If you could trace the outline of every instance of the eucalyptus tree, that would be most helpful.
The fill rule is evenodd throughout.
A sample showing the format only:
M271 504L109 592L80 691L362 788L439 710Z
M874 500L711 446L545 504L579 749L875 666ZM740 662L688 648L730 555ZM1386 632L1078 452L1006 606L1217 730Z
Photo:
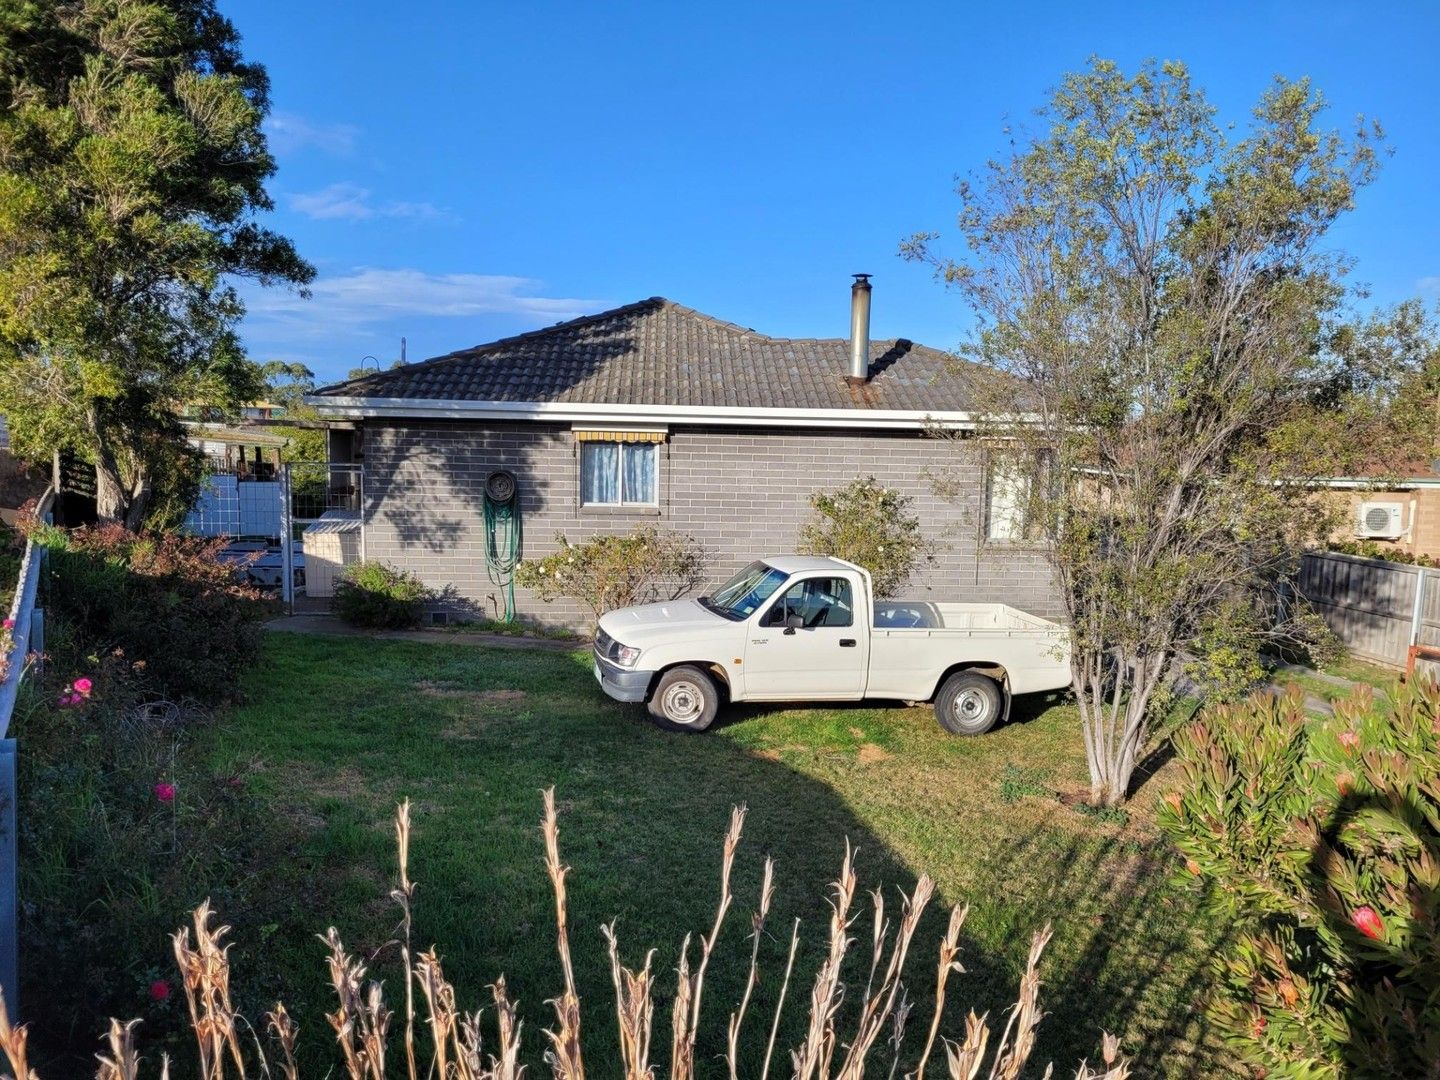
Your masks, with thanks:
M210 0L0 0L0 405L19 453L39 457L61 448L76 451L96 467L99 514L137 530L172 464L182 460L179 412L190 405L230 408L261 391L255 368L245 360L235 331L244 309L234 283L239 279L303 287L314 275L289 242L256 219L273 205L264 187L276 168L261 127L269 106L266 71L242 56L236 30Z
M1008 153L959 184L964 254L947 258L930 232L905 242L903 254L929 263L975 310L977 330L963 352L975 380L992 467L1024 508L1023 530L1046 551L1073 631L1072 671L1095 803L1114 804L1125 798L1171 672L1182 664L1220 689L1253 679L1264 643L1315 641L1321 626L1284 592L1304 545L1329 527L1324 501L1312 498L1311 479L1345 472L1381 431L1377 392L1410 357L1381 334L1356 332L1349 260L1337 249L1330 231L1376 174L1381 131L1363 120L1347 135L1324 127L1324 98L1306 81L1275 80L1245 124L1224 127L1182 64L1148 62L1133 74L1095 59L1087 70L1066 76L1040 112L1037 133L1013 136Z

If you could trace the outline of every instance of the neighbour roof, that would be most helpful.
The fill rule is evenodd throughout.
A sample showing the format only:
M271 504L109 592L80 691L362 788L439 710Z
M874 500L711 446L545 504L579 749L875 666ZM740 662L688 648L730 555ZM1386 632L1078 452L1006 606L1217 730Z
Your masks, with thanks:
M315 400L356 398L472 402L512 402L844 410L965 411L974 401L949 354L902 339L871 340L871 380L855 388L847 384L849 339L780 339L709 316L656 296L618 308L395 369L374 373L316 391Z

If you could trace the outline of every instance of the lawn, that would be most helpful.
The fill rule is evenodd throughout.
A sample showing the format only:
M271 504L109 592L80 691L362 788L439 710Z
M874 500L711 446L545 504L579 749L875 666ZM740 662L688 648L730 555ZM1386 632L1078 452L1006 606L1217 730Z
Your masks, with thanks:
M911 1065L925 1034L937 943L949 903L971 904L960 958L966 973L951 980L944 1033L961 1033L964 1008L999 1014L1012 999L1032 932L1050 918L1057 931L1043 968L1045 1020L1036 1057L1069 1076L1081 1056L1095 1057L1102 1028L1119 1032L1143 1075L1196 1075L1215 1070L1199 1006L1217 930L1197 916L1193 899L1165 883L1174 867L1151 826L1151 806L1173 779L1163 770L1143 788L1128 816L1090 817L1055 797L1083 789L1084 768L1074 710L1059 701L1023 701L1012 723L975 740L947 736L925 708L731 709L727 721L700 737L664 733L598 693L584 653L345 638L274 634L249 684L249 701L211 729L203 752L270 800L296 839L283 857L303 902L301 925L237 926L237 978L247 1001L281 995L302 1022L302 1051L318 1076L334 1059L320 1008L330 1008L321 946L312 935L333 924L356 951L379 951L373 964L395 998L399 984L391 940L398 913L386 897L395 869L390 818L396 801L413 799L417 945L436 944L466 1009L489 1001L485 988L501 973L521 1005L528 1059L538 1066L550 999L561 985L553 938L553 903L541 862L540 789L554 784L561 809L561 849L568 864L571 931L592 1075L610 1075L615 1026L609 971L598 927L614 918L625 963L637 966L652 946L659 979L654 1056L664 1068L677 951L684 934L703 932L713 916L722 836L732 803L750 807L735 871L736 902L706 980L706 1009L697 1057L703 1076L719 1070L727 1015L741 995L749 953L746 937L765 855L777 859L777 892L743 1053L756 1073L793 918L802 919L802 944L782 1046L794 1044L828 915L824 896L849 839L857 848L862 890L885 886L889 913L922 871L936 879L938 900L920 931L905 981L917 1008L901 1059ZM868 898L857 924L849 1005L860 995L871 925Z

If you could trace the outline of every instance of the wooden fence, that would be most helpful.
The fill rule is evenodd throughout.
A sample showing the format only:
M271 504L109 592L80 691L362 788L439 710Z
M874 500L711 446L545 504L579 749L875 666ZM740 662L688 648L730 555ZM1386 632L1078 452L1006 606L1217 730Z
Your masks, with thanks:
M1297 583L1300 590L1352 654L1372 662L1404 669L1411 645L1440 647L1440 570L1334 553L1305 555ZM1440 662L1420 660L1415 668L1440 677Z

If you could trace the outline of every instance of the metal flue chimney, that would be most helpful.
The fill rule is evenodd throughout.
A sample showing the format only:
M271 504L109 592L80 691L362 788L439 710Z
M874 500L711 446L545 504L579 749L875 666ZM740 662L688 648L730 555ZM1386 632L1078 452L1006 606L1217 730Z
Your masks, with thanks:
M851 304L850 359L847 381L855 385L868 381L870 365L869 348L870 330L871 287L868 273L853 274L855 280L852 286Z

